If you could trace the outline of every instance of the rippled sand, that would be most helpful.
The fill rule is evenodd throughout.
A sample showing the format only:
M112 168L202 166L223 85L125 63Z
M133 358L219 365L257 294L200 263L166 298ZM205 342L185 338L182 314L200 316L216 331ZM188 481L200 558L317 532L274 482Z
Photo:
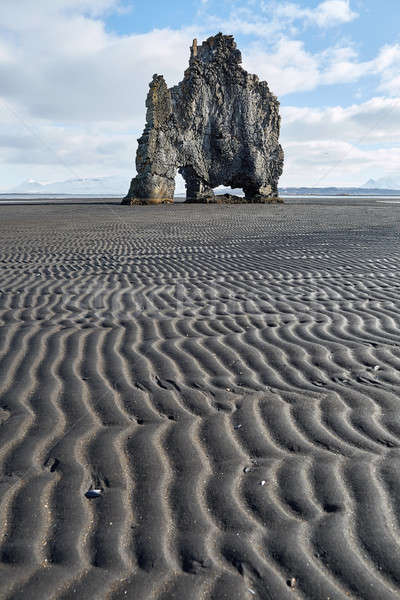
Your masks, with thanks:
M377 200L297 200L278 205L124 207L108 202L0 206L0 598L13 599L77 598L154 600L329 599L394 600L400 598L400 271L400 206ZM93 498L85 497L88 490L98 490Z

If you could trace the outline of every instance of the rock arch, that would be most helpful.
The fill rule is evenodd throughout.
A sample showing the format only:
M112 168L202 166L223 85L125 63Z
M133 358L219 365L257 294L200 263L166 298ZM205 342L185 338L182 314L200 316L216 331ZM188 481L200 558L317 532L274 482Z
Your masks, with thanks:
M278 182L283 166L283 152L279 142L280 117L278 100L270 91L266 82L259 81L257 75L248 74L241 66L241 55L232 36L218 34L199 45L195 39L191 48L189 68L185 71L183 81L169 90L162 75L153 76L146 102L147 111L145 129L139 141L136 159L137 175L133 180L123 204L139 204L173 202L176 172L181 173L186 183L186 201L205 203L223 201L223 197L215 197L212 189L220 185L235 188L243 188L246 202L265 202L278 201ZM227 194L224 201L235 201L235 197Z

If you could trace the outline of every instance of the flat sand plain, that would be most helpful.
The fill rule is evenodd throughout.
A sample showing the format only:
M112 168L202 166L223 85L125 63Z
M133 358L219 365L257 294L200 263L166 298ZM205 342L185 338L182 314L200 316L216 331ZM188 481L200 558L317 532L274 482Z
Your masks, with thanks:
M31 599L240 600L245 599L396 600L400 592L400 204L350 198L346 200L292 200L283 205L123 207L106 200L0 207L0 599Z

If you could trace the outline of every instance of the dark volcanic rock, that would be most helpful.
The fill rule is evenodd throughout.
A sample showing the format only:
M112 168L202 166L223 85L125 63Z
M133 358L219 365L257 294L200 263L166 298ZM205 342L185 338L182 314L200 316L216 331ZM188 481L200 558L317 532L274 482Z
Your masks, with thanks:
M278 201L278 180L282 172L283 162L283 152L279 142L280 117L278 99L270 92L266 82L260 82L257 76L249 74L241 67L241 55L232 36L225 36L220 33L198 47L195 39L192 47L189 67L185 72L183 81L176 86L168 89L163 76L154 75L146 102L147 110L147 122L138 147L136 159L137 174L123 203L128 204L173 202L176 172L181 173L186 183L186 201L191 202L265 202ZM224 199L215 197L212 189L220 185L244 189L245 199L227 194Z

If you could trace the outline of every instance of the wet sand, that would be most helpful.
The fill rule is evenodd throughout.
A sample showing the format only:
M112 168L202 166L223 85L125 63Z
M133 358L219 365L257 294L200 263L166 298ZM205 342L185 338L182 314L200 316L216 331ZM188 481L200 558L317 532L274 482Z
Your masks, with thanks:
M289 200L283 205L254 205L122 207L111 199L0 207L0 598L13 599L77 598L154 600L331 599L394 600L400 598L400 271L400 206L385 199L332 199Z

